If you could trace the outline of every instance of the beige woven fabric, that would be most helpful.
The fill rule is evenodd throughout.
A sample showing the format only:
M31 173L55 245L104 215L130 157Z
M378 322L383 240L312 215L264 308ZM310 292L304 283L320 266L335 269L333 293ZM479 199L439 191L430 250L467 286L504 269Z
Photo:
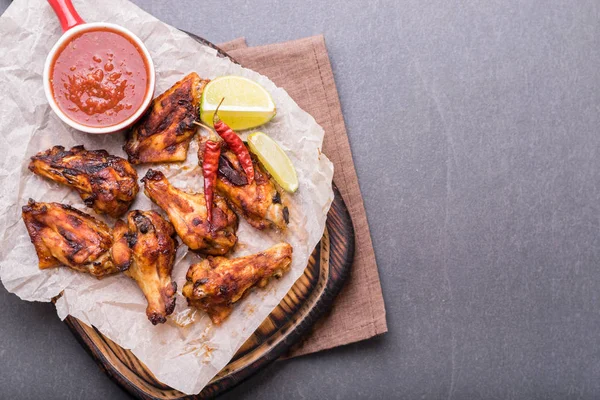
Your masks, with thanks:
M317 324L308 338L289 355L293 357L363 340L387 332L385 310L376 262L363 202L353 161L334 78L323 36L316 36L289 42L256 47L247 47L243 37L219 46L243 65L267 76L279 86L284 88L300 107L312 115L325 131L323 151L333 163L335 168L334 179L350 212L354 224L356 249L351 276L336 301L331 312Z

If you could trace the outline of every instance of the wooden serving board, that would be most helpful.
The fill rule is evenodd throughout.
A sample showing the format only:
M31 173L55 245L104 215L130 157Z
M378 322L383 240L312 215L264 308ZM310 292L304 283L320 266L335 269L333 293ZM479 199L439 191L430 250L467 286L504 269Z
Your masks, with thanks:
M350 271L354 254L354 232L350 216L338 189L333 185L334 199L328 215L324 235L312 254L304 274L299 278L281 302L255 332L238 351L230 362L198 395L188 396L161 383L153 375L129 350L125 350L104 336L97 329L88 326L71 316L66 318L65 322L82 345L106 373L117 383L136 398L143 399L205 399L212 398L236 385L287 353L291 347L299 343L321 316L331 308L334 299L341 289ZM231 58L211 43L194 36L195 39L218 50L221 56Z

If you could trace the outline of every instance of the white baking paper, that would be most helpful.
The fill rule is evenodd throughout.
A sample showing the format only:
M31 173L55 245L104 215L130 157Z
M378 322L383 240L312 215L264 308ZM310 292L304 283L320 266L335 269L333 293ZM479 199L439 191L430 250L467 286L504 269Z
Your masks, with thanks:
M64 267L43 271L38 269L36 255L21 218L21 208L30 197L38 201L67 203L93 215L93 211L85 207L76 192L33 175L27 168L29 157L55 145L71 146L82 144L88 149L104 149L122 157L123 134L95 136L75 131L61 122L46 101L42 84L42 72L46 55L61 34L59 23L47 2L39 0L15 0L0 19L0 132L1 150L0 173L0 276L6 289L27 301L46 301L63 292L56 305L58 315L63 319L69 314L97 328L105 335L123 347L131 350L164 383L187 394L197 394L229 361L237 350L281 300L305 268L310 254L323 233L327 212L333 198L331 186L333 166L321 152L323 130L310 115L300 109L284 90L277 87L266 77L217 56L214 50L199 44L185 34L153 17L126 0L73 1L81 16L88 22L103 21L120 24L131 30L143 40L153 57L157 74L157 94L162 92L189 72L194 71L207 78L230 74L241 75L257 81L271 93L278 108L276 119L260 129L278 141L287 152L296 168L300 183L298 193L283 197L290 210L289 232L285 235L255 230L242 220L238 233L240 245L233 257L263 250L280 241L288 241L294 248L292 268L281 280L274 281L264 290L257 290L237 305L232 315L219 327L213 326L206 314L188 308L181 292L189 265L202 259L183 245L179 248L173 274L178 286L177 308L166 324L153 327L145 315L146 301L134 281L121 274L100 280ZM185 163L159 166L176 187L202 191L202 179L197 166L196 145L194 140ZM141 191L131 209L158 209ZM138 168L139 177L143 177L147 168ZM103 217L111 227L115 221Z

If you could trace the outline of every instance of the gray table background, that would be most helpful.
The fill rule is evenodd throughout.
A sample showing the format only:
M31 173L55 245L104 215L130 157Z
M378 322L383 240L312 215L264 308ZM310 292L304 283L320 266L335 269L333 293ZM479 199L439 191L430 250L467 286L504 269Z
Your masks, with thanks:
M272 365L224 397L229 398L349 399L412 398L600 398L600 240L600 135L600 3L596 1L388 1L334 1L306 0L298 4L279 0L243 1L135 1L141 7L170 24L202 36L216 43L244 35L252 46L324 33L328 46L372 232L388 314L389 333L380 338ZM105 376L57 318L52 305L23 302L2 288L0 292L0 399L92 399L129 397ZM9 0L0 0L0 12L8 6Z

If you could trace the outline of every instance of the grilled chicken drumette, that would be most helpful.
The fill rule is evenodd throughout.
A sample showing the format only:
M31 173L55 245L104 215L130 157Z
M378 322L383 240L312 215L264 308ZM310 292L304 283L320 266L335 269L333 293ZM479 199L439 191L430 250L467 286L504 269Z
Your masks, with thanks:
M131 260L129 267L124 273L134 279L142 291L147 300L148 305L146 311L148 318L154 325L166 322L166 317L172 313L175 307L175 295L177 284L171 280L171 274L175 258L177 243L173 226L154 211L143 211L133 210L127 214L127 224L120 220L115 224L114 235L123 255L116 262ZM123 241L119 241L123 237L127 242L126 246Z
M199 107L202 91L209 80L203 80L195 73L191 73L176 83L168 90L153 100L150 109L132 129L127 142L124 147L129 157L129 161L135 164L183 161L186 157L190 141L196 130L194 123L199 121Z
M237 240L236 233L238 223L237 216L227 205L223 198L215 196L212 211L212 225L207 222L207 211L205 199L203 193L188 193L176 188L171 185L162 172L150 169L142 180L144 184L144 193L155 203L166 212L177 233L182 240L190 249L213 255L224 255L234 246Z
M111 231L107 225L91 216L66 205L55 203L43 203L30 200L28 204L22 208L22 216L27 229L39 259L39 268L44 269L64 265L78 271L86 272L98 278L117 272L127 267L127 262L121 258L123 261L120 266L116 265L113 260L113 252L118 254L118 250L113 246L114 242Z
M137 182L137 172L125 159L108 154L105 150L88 151L82 146L76 146L68 150L61 146L56 146L32 156L29 169L36 174L76 189L87 206L91 207L98 213L104 213L114 217L118 217L125 213L135 198L139 190Z
M220 159L216 187L217 192L222 195L237 213L241 215L255 228L261 230L275 227L284 230L289 222L289 209L281 203L281 195L267 173L257 161L253 158L254 172L254 179L252 183L248 182L236 155L227 148L223 148ZM201 136L198 154L199 161L201 166L204 152L204 145L207 139Z
M182 293L188 300L188 304L204 310L215 324L220 324L232 311L234 303L241 299L246 292L254 286L265 287L271 277L280 277L289 269L292 258L292 247L286 243L280 243L267 250L256 254L234 259L229 259L222 257L209 257L199 263L190 266L186 276L187 281L183 288Z

